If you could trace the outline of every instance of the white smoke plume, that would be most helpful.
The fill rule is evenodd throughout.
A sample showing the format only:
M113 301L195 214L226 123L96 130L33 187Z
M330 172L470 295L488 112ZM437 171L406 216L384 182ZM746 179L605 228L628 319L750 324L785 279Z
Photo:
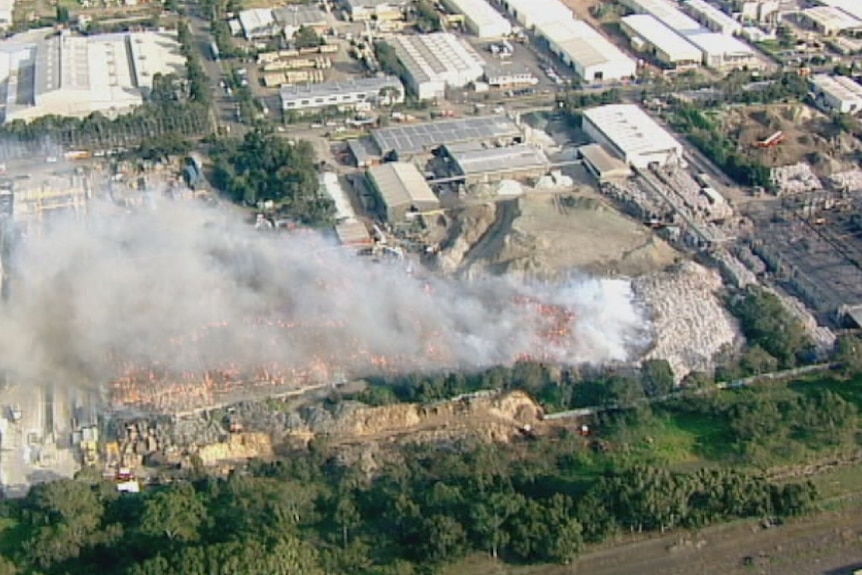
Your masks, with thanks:
M382 369L405 371L478 368L531 356L569 364L623 361L646 343L648 324L626 281L584 278L557 285L525 285L498 278L468 281L407 272L403 263L374 263L340 248L314 232L277 233L256 231L232 210L176 202L140 212L89 215L85 220L61 219L19 241L12 263L14 283L0 318L0 362L10 378L26 381L101 386L112 380L120 364L157 365L166 370L198 372L230 365L242 370L272 364L300 367L313 362L332 364L350 375L368 375Z

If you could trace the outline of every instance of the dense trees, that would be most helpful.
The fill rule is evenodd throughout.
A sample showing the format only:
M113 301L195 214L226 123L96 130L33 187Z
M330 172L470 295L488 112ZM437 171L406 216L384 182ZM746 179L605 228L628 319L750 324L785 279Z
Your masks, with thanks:
M749 353L759 348L756 353L763 356L763 352L776 359L778 367L785 368L793 367L811 356L812 343L809 339L801 322L787 311L776 295L760 287L753 286L746 289L744 293L731 299L729 309L739 319L742 330L751 345L755 346ZM766 367L758 367L757 371L769 371L773 366L766 357ZM763 362L749 357L749 361L758 365Z
M215 166L215 184L236 202L252 206L271 201L280 215L310 225L320 225L330 222L334 212L334 206L331 199L321 193L313 148L306 142L300 142L294 145L263 128L258 128L247 133L242 141L227 140L220 142L214 154Z
M119 496L111 484L66 479L33 489L26 499L6 503L4 525L15 525L16 543L7 530L2 561L28 572L38 569L41 574L220 575L426 573L475 551L508 561L568 563L577 557L586 542L598 542L617 532L697 527L734 517L783 517L807 512L817 496L811 484L774 485L762 477L738 471L713 469L677 474L663 468L623 465L595 475L587 485L565 481L576 465L561 455L572 450L572 443L525 444L526 451L490 445L442 450L412 445L370 478L338 463L326 450L294 454L272 463L253 462L244 473L233 473L228 479L203 478L194 483L182 482L149 489L141 494Z
M311 48L320 46L323 42L322 38L317 34L313 28L305 26L301 26L295 33L293 38L293 42L296 48Z

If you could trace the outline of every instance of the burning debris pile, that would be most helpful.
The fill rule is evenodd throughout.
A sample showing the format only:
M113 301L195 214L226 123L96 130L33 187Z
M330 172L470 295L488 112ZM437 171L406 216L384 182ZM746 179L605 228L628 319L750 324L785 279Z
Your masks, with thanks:
M643 346L650 330L627 280L574 279L556 284L519 284L504 278L483 278L470 281L449 277L418 277L394 262L372 263L339 250L315 234L260 234L231 212L175 203L166 208L100 218L94 211L85 222L56 220L43 234L27 238L14 253L15 287L7 306L0 313L0 367L18 381L58 383L106 390L115 407L157 411L187 411L380 373L473 369L512 362L525 357L570 364L625 361Z

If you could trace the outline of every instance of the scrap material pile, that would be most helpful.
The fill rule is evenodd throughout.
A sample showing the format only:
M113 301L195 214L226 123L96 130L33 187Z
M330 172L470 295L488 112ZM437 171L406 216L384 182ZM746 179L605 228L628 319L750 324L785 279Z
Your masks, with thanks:
M832 186L837 189L853 193L857 193L862 191L862 170L855 169L836 173L829 175L829 180Z
M736 341L738 333L735 321L723 307L716 294L723 282L718 274L694 263L685 263L676 270L644 277L635 284L635 289L652 308L655 337L653 349L647 354L647 358L666 359L670 364L678 381L692 371L706 371L712 367L712 359L720 350Z
M771 171L770 177L777 190L777 195L791 195L821 190L823 187L821 182L812 169L810 165L801 162L791 165L773 168Z
M107 385L111 406L118 411L128 410L158 413L179 413L214 407L251 399L260 399L303 389L312 389L343 383L345 378L416 372L431 369L460 368L451 350L451 342L441 333L416 320L415 330L423 335L425 347L421 354L374 354L363 341L355 340L344 343L337 354L323 352L292 363L274 362L263 365L245 366L231 360L199 370L178 371L162 363L137 364L120 358L113 361L119 375ZM518 295L511 302L520 312L526 333L533 334L533 340L514 343L506 348L514 351L507 363L523 359L562 362L574 343L575 312L563 306L545 303L531 296ZM339 322L322 320L318 326L297 325L289 321L268 322L265 327L296 331L295 338L328 340L339 335ZM203 344L212 338L218 338L219 331L231 329L226 323L207 327L194 337L171 338L173 345ZM265 340L268 334L263 330L260 339Z

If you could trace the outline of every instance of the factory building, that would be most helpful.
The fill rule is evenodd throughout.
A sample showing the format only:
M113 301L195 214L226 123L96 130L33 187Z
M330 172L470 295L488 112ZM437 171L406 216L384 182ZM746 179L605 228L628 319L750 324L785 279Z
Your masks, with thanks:
M65 32L30 43L22 43L14 38L0 43L0 82L8 85L5 96L4 121L22 120L27 121L49 114L84 117L97 111L110 117L125 113L142 104L156 74L172 73L182 75L185 69L185 61L173 34L150 32L123 33L87 36L75 36Z
M272 9L257 8L243 10L238 13L238 19L244 36L246 40L264 39L272 37L278 34L278 27L274 17Z
M13 20L13 15L15 0L0 0L0 30L5 30L12 26Z
M700 31L702 27L699 23L679 10L676 5L668 0L622 0L621 3L632 10L636 14L650 15L667 27L681 34Z
M632 78L636 72L637 64L603 36L583 21L568 18L568 19L540 24L536 26L536 34L547 41L550 51L557 55L566 65L572 67L578 76L586 82L594 82Z
M486 147L475 144L455 144L445 146L445 153L452 163L451 176L462 176L464 184L491 183L504 179L537 178L546 174L549 170L550 162L542 150L527 144L499 147Z
M453 34L442 32L422 35L394 36L389 42L407 73L406 82L419 100L444 99L446 87L461 88L481 78L484 72L485 62L475 49Z
M403 159L419 154L429 153L445 144L450 145L472 142L482 142L497 146L509 145L523 141L523 132L511 119L503 115L489 115L487 116L474 116L431 122L386 127L372 131L372 138L381 156L392 156Z
M622 18L620 23L622 31L630 38L634 49L652 54L659 62L673 68L681 68L699 65L702 61L703 57L700 49L653 16L649 14L636 14Z
M589 109L583 112L583 129L592 139L617 155L634 168L647 168L652 164L663 165L682 158L683 148L681 144L636 105L628 104L613 104Z
M851 78L843 76L831 76L823 74L811 76L810 81L818 106L829 112L835 112L847 114L855 114L862 110L862 86Z
M392 223L405 220L408 213L428 211L439 208L439 200L432 190L422 174L414 164L407 162L390 162L371 167L367 172L369 184L383 205L387 221Z
M319 34L324 32L328 26L326 14L319 7L308 5L290 5L278 8L272 10L272 15L279 29L287 39L291 39L300 28L305 27L312 29Z
M704 65L716 69L749 68L758 67L758 61L754 52L750 46L735 37L729 36L716 32L707 32L703 33L687 35L686 39L701 51Z
M742 30L742 24L720 9L704 0L686 0L683 4L684 10L697 21L712 31L720 33L728 36L741 34Z
M775 25L779 21L781 3L780 0L744 0L740 6L740 15L743 21L754 22L762 24Z
M826 6L837 8L856 19L862 21L862 4L857 0L816 0L817 3Z
M283 110L301 112L309 110L333 107L343 110L368 108L375 105L389 105L404 101L404 89L399 79L393 76L362 78L339 82L326 82L318 84L299 84L285 85L280 88L280 96Z
M559 0L500 0L502 7L522 26L530 30L543 23L573 19L573 12Z
M605 182L627 178L631 176L631 171L626 163L618 158L611 155L602 145L594 143L579 147L578 152L584 163L587 170L595 176L599 182Z
M487 65L484 70L483 80L491 87L498 88L508 88L522 86L535 85L539 83L539 79L535 76L531 70L525 66L519 66L515 64L508 63L499 65L493 64Z
M862 29L862 20L858 19L840 8L832 6L818 6L802 10L798 14L798 15L803 24L825 35L836 35L843 32L857 31Z
M501 38L509 35L512 31L510 22L485 0L442 0L447 9L464 16L467 30L479 38L486 39Z
M409 3L409 0L342 0L342 5L347 15L351 21L358 22L375 20L376 21L393 21L403 19L405 6Z

